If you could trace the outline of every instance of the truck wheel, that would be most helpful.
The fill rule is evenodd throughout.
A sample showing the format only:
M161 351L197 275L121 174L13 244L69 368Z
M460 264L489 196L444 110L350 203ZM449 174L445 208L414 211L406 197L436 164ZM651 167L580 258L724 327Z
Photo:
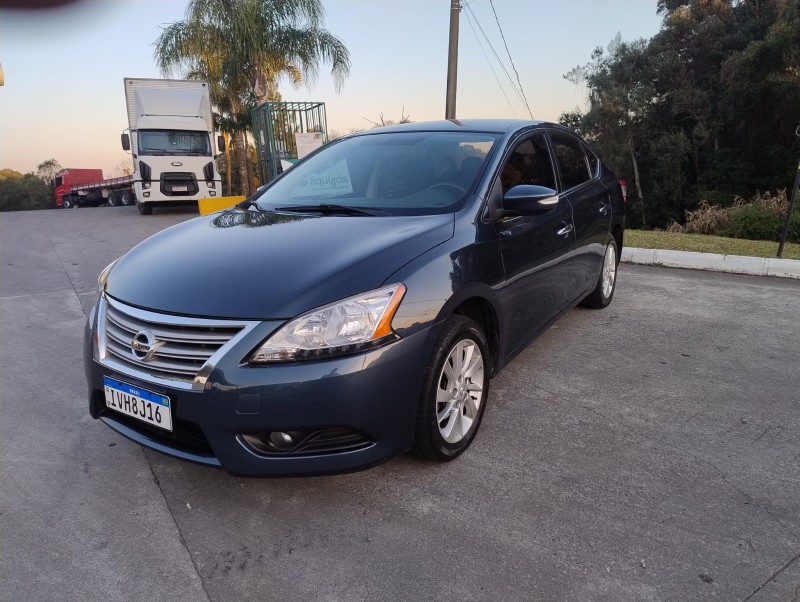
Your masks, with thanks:
M70 198L64 198L62 201L62 208L68 209L73 207L73 204Z
M122 190L119 195L122 204L128 206L133 204L134 200L133 193L129 190Z
M152 204L148 202L138 202L137 205L138 210L141 215L151 215L153 210Z
M111 206L118 206L121 202L119 193L115 192L111 192L108 197L108 204Z

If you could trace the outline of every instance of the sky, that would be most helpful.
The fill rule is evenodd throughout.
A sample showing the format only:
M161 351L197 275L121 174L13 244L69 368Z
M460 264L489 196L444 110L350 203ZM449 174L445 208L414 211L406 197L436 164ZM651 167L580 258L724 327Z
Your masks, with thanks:
M0 8L0 59L6 82L0 89L0 167L28 173L46 159L55 158L63 167L102 168L108 178L116 175L131 158L120 146L120 135L127 126L123 87L123 77L163 77L153 61L153 44L165 25L184 18L185 0L80 0L62 8L30 11ZM371 127L370 121L399 120L403 113L416 122L444 118L450 0L323 0L326 11L325 27L344 41L351 55L351 74L337 95L327 65L321 65L317 79L298 89L286 80L281 85L283 100L325 102L329 132L343 133ZM654 0L493 0L497 17L534 118L555 121L562 112L586 105L586 91L562 78L571 68L588 63L595 47L606 46L619 33L625 41L652 37L661 25ZM457 118L528 118L528 111L514 91L487 42L487 37L515 83L515 77L489 0L465 0L460 21Z

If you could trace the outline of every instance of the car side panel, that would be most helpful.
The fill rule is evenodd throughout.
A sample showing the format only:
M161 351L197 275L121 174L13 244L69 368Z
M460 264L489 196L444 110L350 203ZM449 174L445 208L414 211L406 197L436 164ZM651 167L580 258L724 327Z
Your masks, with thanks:
M575 237L571 250L573 257L572 263L576 270L579 281L578 290L583 291L595 287L600 271L610 228L612 211L610 195L604 184L597 178L567 193L567 197L573 209Z
M572 224L572 209L568 201L562 198L556 208L547 213L536 216L522 216L499 222L494 225L500 242L506 278L502 296L506 329L506 353L510 353L526 342L539 327L561 311L578 294L576 274L569 257L569 251L574 242L574 234L568 229Z

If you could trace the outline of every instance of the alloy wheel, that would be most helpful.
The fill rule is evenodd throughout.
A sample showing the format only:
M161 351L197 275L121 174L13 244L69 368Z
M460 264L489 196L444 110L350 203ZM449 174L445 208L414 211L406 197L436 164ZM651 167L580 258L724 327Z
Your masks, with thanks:
M602 278L602 291L603 297L607 299L612 294L614 287L617 267L616 256L616 250L614 244L608 244L606 250L604 260Z
M478 345L472 339L461 339L450 351L439 376L436 394L436 418L440 434L445 441L452 444L460 441L467 435L478 416L483 397L484 375L484 361Z

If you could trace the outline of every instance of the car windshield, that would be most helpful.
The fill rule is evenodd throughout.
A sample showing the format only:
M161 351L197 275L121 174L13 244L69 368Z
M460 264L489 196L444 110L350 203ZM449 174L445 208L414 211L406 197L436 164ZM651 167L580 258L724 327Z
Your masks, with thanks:
M295 211L322 205L381 210L387 214L427 214L453 212L463 205L498 137L490 134L463 132L422 132L417 131L362 135L334 143L291 169L272 185L266 188L257 199L259 208L272 210L288 207Z
M208 132L202 131L170 130L138 130L138 137L139 155L188 155L211 156Z

